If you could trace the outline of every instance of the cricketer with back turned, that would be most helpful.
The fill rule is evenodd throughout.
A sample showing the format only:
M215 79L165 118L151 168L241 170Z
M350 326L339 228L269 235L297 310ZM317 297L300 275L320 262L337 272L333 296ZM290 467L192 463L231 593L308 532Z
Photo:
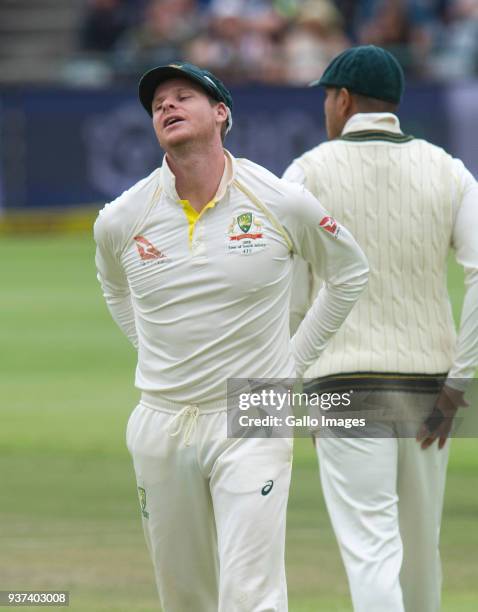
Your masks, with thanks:
M325 114L329 142L317 146L292 162L283 177L305 185L334 217L351 230L370 261L369 286L342 327L315 364L306 373L320 389L356 389L364 395L373 394L374 405L383 420L369 427L364 437L321 429L315 438L324 496L346 569L355 612L437 612L440 608L441 574L439 535L449 448L448 437L456 408L466 405L463 392L478 363L478 185L461 161L453 158L440 148L402 133L396 112L405 85L401 67L392 55L379 47L367 46L348 49L334 59L316 84L326 89ZM466 290L457 339L446 286L447 260L450 247L464 269ZM298 300L310 278L306 263L296 261L291 324L296 325L305 312L306 302Z

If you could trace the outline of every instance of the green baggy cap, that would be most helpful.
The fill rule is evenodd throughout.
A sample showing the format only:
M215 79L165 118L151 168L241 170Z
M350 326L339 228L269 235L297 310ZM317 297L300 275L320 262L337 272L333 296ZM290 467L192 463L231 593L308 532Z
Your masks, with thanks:
M219 78L214 76L211 72L189 63L179 62L153 68L142 76L139 83L139 98L143 106L149 115L152 116L152 103L156 89L160 84L167 80L174 78L186 78L196 83L202 87L204 91L214 99L225 104L228 108L230 112L229 117L229 128L232 122L231 116L233 103L231 94Z
M404 89L404 76L402 68L396 58L389 52L382 48L371 45L348 48L333 59L319 80L312 82L310 86L316 86L345 88L353 93L397 104L400 102Z

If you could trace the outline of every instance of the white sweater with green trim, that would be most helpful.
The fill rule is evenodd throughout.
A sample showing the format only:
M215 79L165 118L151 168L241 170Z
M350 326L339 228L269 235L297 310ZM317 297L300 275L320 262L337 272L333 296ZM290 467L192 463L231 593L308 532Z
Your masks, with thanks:
M341 139L322 144L295 160L285 173L284 178L304 184L336 219L349 228L369 259L370 267L369 285L344 324L317 361L306 373L313 377L348 372L444 373L450 371L450 377L472 377L478 356L478 186L460 161L454 159L442 149L420 139L406 139L401 132L397 117L388 113L355 115L346 125ZM457 259L464 267L468 287L458 345L447 290L447 261L450 247L455 248ZM306 266L298 262L296 273L296 285L308 283ZM300 293L293 290L292 310L298 319L305 306L293 298Z

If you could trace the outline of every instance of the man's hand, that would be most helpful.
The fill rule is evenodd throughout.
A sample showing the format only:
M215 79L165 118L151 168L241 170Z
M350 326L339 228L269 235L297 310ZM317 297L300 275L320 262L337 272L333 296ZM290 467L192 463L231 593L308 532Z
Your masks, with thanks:
M452 388L446 385L444 385L436 401L433 411L423 424L416 438L417 442L421 442L421 448L425 450L438 438L438 446L440 450L444 447L452 426L453 420L459 407L466 407L469 405L464 398L464 392Z

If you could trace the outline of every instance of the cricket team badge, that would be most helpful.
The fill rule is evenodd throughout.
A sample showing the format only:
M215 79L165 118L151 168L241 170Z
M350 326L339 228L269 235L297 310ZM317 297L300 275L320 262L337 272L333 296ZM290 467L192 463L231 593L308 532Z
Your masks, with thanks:
M251 212L244 212L233 218L226 235L226 253L230 254L233 253L245 255L249 255L255 253L264 249L267 245L264 235L263 222Z
M147 501L146 496L146 490L142 487L138 487L138 493L141 511L142 514L144 518L148 519L149 517L149 512L146 511L146 505Z

